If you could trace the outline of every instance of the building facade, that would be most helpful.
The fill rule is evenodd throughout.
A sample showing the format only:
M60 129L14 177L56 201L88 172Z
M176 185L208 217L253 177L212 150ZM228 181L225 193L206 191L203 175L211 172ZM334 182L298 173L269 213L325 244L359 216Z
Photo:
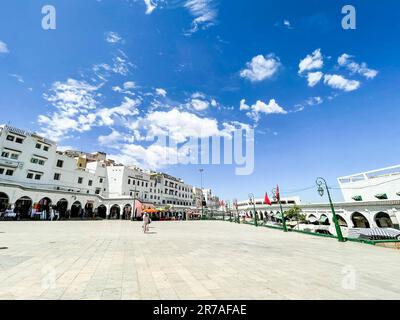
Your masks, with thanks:
M48 211L50 207L54 207L62 215L68 217L77 217L81 215L94 215L104 218L110 217L117 218L124 218L136 211L137 201L150 207L162 208L174 212L198 209L196 201L195 188L182 180L163 173L151 172L136 167L119 164L107 158L106 154L101 152L93 153L71 150L59 152L55 142L30 132L9 126L4 125L0 127L0 213L11 207L21 213L22 217L28 217L34 211Z

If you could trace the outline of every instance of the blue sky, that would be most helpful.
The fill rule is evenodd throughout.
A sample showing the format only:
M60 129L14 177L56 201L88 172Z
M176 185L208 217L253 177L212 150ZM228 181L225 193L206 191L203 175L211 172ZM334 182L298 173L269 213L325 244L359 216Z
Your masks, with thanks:
M59 146L94 151L101 150L124 162L156 168L178 176L193 184L201 183L197 165L168 165L160 162L160 151L148 140L157 133L172 127L171 135L181 142L181 136L200 136L206 132L222 136L231 126L255 128L255 170L251 176L236 176L233 165L205 165L204 183L225 199L246 198L249 191L261 196L279 182L284 195L298 194L306 201L319 201L316 190L298 191L315 185L315 177L324 176L334 187L338 176L369 170L398 163L399 111L400 96L399 23L400 2L396 1L350 1L357 11L357 30L343 30L341 25L343 1L306 0L302 1L182 0L147 1L143 0L79 0L52 1L2 1L0 15L0 122L39 132L57 140ZM57 13L57 29L44 31L41 27L42 6L53 4ZM335 199L341 200L340 193L334 189Z

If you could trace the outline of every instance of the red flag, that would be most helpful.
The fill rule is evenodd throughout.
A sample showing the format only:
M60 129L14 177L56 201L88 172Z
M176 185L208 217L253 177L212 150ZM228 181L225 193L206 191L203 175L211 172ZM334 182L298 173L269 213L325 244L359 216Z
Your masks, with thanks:
M270 205L271 205L271 202L268 196L267 191L265 194L264 203Z
M276 196L278 203L280 200L280 194L279 187L277 184L276 192Z

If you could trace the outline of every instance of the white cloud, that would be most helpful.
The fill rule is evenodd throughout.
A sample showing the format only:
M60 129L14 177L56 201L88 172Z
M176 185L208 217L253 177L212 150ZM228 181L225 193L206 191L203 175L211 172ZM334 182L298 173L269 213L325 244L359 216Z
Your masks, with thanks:
M356 90L360 87L360 82L355 80L349 80L345 78L342 76L334 74L335 75L332 75L328 74L324 76L324 83L331 87L335 89L339 89L348 92Z
M129 127L135 130L140 130L145 132L145 137L139 135L139 140L150 142L150 145L142 145L131 143L121 143L116 146L120 152L109 156L125 164L139 165L155 169L174 164L181 163L189 158L194 159L192 155L187 154L188 148L190 144L188 139L215 137L230 136L231 132L237 128L248 130L251 126L238 122L224 122L220 128L216 119L205 118L201 118L194 114L176 109L168 111L158 111L147 114L144 118L139 119ZM159 139L167 136L173 141L181 145L177 148L168 146ZM109 139L116 138L122 140L118 134L114 134Z
M315 85L319 83L323 76L323 73L319 71L315 72L312 72L308 73L307 78L308 84L310 87L314 87Z
M128 90L136 88L136 86L135 82L131 81L128 81L123 84L123 88L126 90Z
M150 14L155 10L157 6L156 4L151 1L153 0L144 0L144 2L146 6L146 14Z
M318 105L323 103L323 99L321 97L317 96L315 97L310 97L306 102L309 106Z
M157 95L164 97L166 97L167 93L167 92L166 90L161 88L157 88L156 91Z
M184 6L191 14L195 18L192 22L192 28L186 33L190 35L200 29L205 29L215 24L218 15L218 11L216 8L216 0L186 0Z
M299 66L299 74L303 73L303 72L311 70L320 69L324 66L323 58L321 53L321 49L316 49L312 54L308 55L302 60L300 61Z
M102 135L98 137L98 141L100 145L105 145L105 146L116 143L117 142L122 138L122 136L118 131L114 130L113 129L112 133L106 136Z
M247 111L246 115L255 121L258 122L260 118L260 113L267 114L267 115L272 114L287 114L287 111L286 111L277 103L275 99L271 99L268 104L260 100L259 100L254 104L250 107L251 106L247 105L245 99L242 99L240 103L240 110L252 110L248 112Z
M56 109L53 113L46 115L39 115L38 122L41 126L42 133L52 139L57 140L64 138L67 133L75 131L80 132L89 131L93 126L114 125L116 120L127 121L127 117L137 116L139 113L138 107L141 102L137 99L135 100L125 97L120 106L109 108L98 108L99 104L98 100L101 96L97 90L102 86L94 86L84 81L80 81L73 79L69 79L65 82L55 82L49 92L43 96L45 100L52 104Z
M289 29L293 28L292 27L291 24L289 20L284 20L283 23L283 25Z
M96 112L96 116L99 117L99 125L105 125L110 126L114 124L116 116L126 117L129 116L134 116L139 114L138 106L141 102L139 100L135 100L125 97L121 105L116 107L110 108L104 108L100 109Z
M250 108L250 106L246 104L246 100L244 99L243 98L240 102L240 108L241 112L243 110L249 110Z
M378 72L377 70L372 69L368 68L368 66L364 61L360 64L354 61L353 59L354 57L345 53L338 58L338 64L343 67L346 67L353 74L357 73L363 76L368 79L373 79L377 76Z
M7 53L9 52L7 44L0 40L0 53Z
M8 75L14 78L18 80L17 81L21 83L25 83L25 82L22 76L21 76L17 74L10 74Z
M268 56L259 55L252 58L252 60L246 64L246 69L243 69L240 73L241 77L249 80L253 82L258 82L272 77L278 70L281 65L279 58L273 54L269 54Z
M169 111L157 111L147 114L145 118L140 120L136 123L136 127L145 129L147 132L147 137L151 138L159 135L168 136L172 139L179 142L183 142L189 137L207 137L221 134L220 133L217 120L208 118L201 118L194 114L176 109L176 108Z
M252 108L255 112L259 112L267 114L285 114L287 113L282 107L278 105L275 99L271 99L269 103L267 104L259 100L257 101L255 105L252 106Z
M122 40L122 38L118 33L114 32L108 32L105 34L106 40L107 42L113 44L120 43Z
M208 101L206 101L198 99L192 99L190 103L193 108L197 111L202 111L208 109L208 108L210 104Z

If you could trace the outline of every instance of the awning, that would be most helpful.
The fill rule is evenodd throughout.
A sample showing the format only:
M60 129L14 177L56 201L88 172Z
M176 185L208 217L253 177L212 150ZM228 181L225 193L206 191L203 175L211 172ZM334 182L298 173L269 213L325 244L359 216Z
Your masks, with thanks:
M351 228L350 230L349 228L349 233L348 237L351 238L365 239L372 240L378 240L399 239L400 241L400 230L395 229L391 228Z
M321 216L321 218L319 220L320 223L324 223L328 222L328 217L326 216Z
M362 199L363 201L362 196L355 196L351 198L355 201L362 201Z
M376 198L380 200L387 200L388 198L387 194L378 194L374 196L376 197Z

